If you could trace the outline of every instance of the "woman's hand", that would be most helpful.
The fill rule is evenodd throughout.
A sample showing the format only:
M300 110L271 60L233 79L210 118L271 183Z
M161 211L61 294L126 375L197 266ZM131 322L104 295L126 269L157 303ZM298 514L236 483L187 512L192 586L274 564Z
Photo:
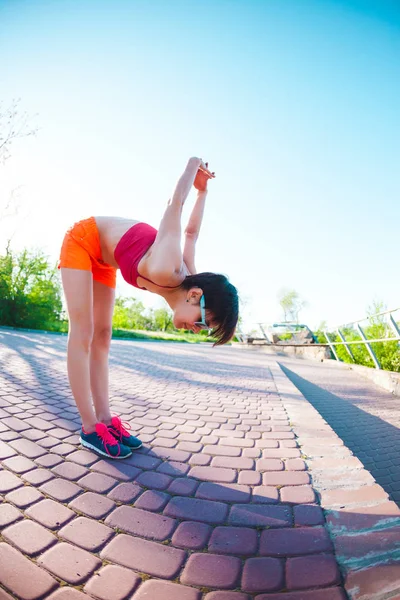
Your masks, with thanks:
M215 178L215 173L210 171L208 168L208 162L205 163L201 160L193 185L199 191L207 191L207 183L209 179Z

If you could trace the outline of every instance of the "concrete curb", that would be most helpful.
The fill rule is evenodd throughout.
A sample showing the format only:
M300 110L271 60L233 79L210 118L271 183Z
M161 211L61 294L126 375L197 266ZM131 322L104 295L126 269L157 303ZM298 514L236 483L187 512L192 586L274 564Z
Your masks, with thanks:
M351 600L386 600L400 598L400 511L394 502L389 502L387 494L351 452L317 411L299 391L276 363L271 369L278 392L285 404L293 431L296 435L312 479L312 484L317 493L326 518L326 525L334 545L337 560L343 576L347 593Z

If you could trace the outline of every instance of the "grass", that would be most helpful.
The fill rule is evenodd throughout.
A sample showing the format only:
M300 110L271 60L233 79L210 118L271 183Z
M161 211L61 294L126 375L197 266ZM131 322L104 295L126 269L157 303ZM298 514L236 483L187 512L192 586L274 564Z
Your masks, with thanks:
M216 341L211 337L207 337L203 335L179 332L173 333L158 331L133 330L119 329L113 329L113 338L118 339L137 339L156 340L191 343L212 342Z

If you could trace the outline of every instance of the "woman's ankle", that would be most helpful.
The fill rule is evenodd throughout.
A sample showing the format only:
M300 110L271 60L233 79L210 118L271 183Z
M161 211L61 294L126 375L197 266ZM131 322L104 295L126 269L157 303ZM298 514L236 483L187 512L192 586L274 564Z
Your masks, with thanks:
M82 429L84 433L89 434L94 433L96 430L96 423L92 423L88 422L90 423L82 423Z
M111 425L112 421L112 417L110 413L105 413L107 414L101 414L97 415L98 422L104 423L104 424L108 426Z

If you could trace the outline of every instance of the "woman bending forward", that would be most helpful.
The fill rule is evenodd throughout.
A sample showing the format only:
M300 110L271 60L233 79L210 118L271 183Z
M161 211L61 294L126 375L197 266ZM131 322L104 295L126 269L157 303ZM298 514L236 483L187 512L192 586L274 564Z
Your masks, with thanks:
M124 279L130 284L163 297L174 312L173 322L175 327L198 332L202 329L212 329L218 344L224 344L233 337L238 318L238 298L236 288L222 275L211 273L196 274L194 262L195 248L203 216L207 191L207 181L215 176L199 158L191 158L167 206L158 230L142 222L118 217L94 217L78 222L66 233L62 247L59 265L69 318L69 329L67 359L68 373L71 389L82 420L81 444L103 456L120 459L125 458L142 445L139 439L131 435L123 425L120 418L110 414L108 386L108 360L112 330L112 318L115 298L116 272L119 268ZM185 232L184 252L181 251L181 210L193 184L197 191L197 198Z

